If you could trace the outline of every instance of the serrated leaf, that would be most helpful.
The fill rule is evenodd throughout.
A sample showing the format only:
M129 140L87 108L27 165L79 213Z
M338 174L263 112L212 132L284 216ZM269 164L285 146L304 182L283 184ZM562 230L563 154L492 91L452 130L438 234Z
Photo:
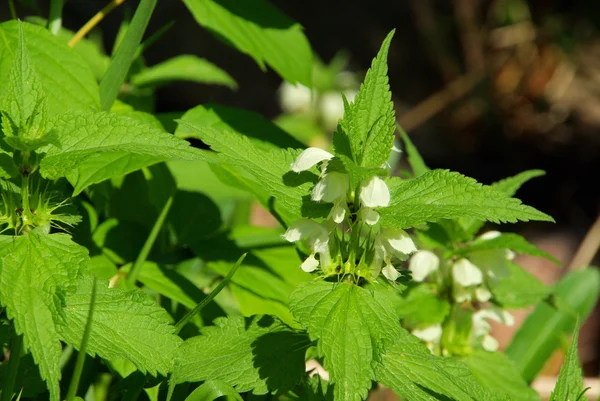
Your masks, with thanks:
M189 381L219 380L232 385L239 392L251 391L255 394L265 394L271 392L284 392L295 386L304 374L304 354L309 344L306 335L293 330L274 317L267 315L258 315L248 318L238 317L220 318L215 320L215 326L202 328L202 335L187 339L181 347L174 375L178 383Z
M243 401L242 397L229 385L221 381L213 380L208 380L192 392L184 401L213 401L221 397L227 397L227 399L232 398L237 401Z
M395 117L387 75L387 56L391 40L395 31L391 31L383 42L380 50L371 65L353 103L349 105L345 104L346 112L335 133L333 140L336 153L352 158L359 166L379 167L385 163L388 159L393 145L395 125ZM351 154L348 154L348 143Z
M290 296L290 310L307 331L312 340L318 340L318 352L324 359L324 368L329 372L336 400L358 401L365 399L375 377L375 367L388 346L394 342L401 331L395 311L393 301L385 291L370 291L349 283L334 283L321 281L301 283Z
M507 273L503 276L497 276L490 280L490 289L496 301L506 308L511 309L518 309L537 304L552 293L552 288L545 285L537 278L527 271L515 263L506 263Z
M503 193L508 196L512 197L522 185L531 179L537 177L542 176L546 173L542 170L528 170L511 177L506 178L490 185L495 190ZM472 219L468 218L461 218L458 222L465 233L465 239L469 239L479 231L484 224L483 220Z
M350 188L356 188L362 181L366 181L375 176L378 176L384 178L390 175L386 169L379 167L362 167L358 165L351 159L343 155L339 155L328 161L327 165L326 172L330 172L335 171L347 173L349 175L350 183Z
M394 345L386 352L381 363L377 368L377 380L394 391L398 395L412 401L428 401L449 399L459 401L502 400L508 399L489 392L479 384L466 365L456 359L438 357L431 354L427 347L416 338L404 330L401 330Z
M215 104L208 104L204 105L199 105L187 111L180 119L197 127L205 127L209 126L219 130L233 131L246 136L257 146L265 150L269 150L274 147L283 148L302 148L305 146L289 134L259 114L251 111ZM198 136L198 131L184 124L179 124L175 132L175 136L182 138L190 138L203 139Z
M404 146L409 164L412 169L415 176L419 176L431 170L429 168L424 162L416 147L415 147L407 133L400 127L397 127L400 133L405 146Z
M237 83L228 73L205 59L192 55L179 55L165 61L143 70L131 78L131 83L136 86L140 87L149 86L160 86L175 81L187 81L205 84L214 84L223 85L233 89L237 89Z
M497 249L509 249L518 254L522 254L541 257L548 259L558 265L561 263L556 258L527 241L524 237L513 233L504 233L494 238L488 239L479 239L466 246L458 249L456 254L466 255L472 252Z
M480 384L489 390L497 394L505 396L514 401L531 401L540 400L539 395L524 381L514 363L503 354L496 352L489 352L479 350L459 360L466 364Z
M256 146L246 137L230 131L220 131L210 128L202 128L183 122L181 123L195 130L199 138L217 152L216 163L230 174L230 178L237 181L238 185L255 196L263 205L266 209L278 215L286 224L290 224L301 217L325 217L329 211L330 205L316 203L310 200L310 189L319 177L310 170L299 174L291 171L290 167L300 152L299 150L284 150L280 149L264 150Z
M428 222L463 217L470 217L497 223L535 220L544 221L554 221L551 217L529 206L523 205L519 199L512 198L487 186L477 183L474 179L446 170L432 170L414 179L404 180L393 178L387 183L391 194L391 201L390 206L379 210L383 224L398 228L407 228Z
M1 267L0 284L0 297L9 317L14 321L16 331L23 336L25 346L29 349L39 367L41 376L48 386L51 400L60 400L59 380L61 375L59 363L62 349L55 326L64 316L65 297L75 288L73 284L87 260L87 250L72 241L68 235L62 234L45 235L36 229L27 235L16 237L9 245L0 262Z
M198 23L240 51L251 56L263 70L266 63L288 82L293 83L299 82L306 86L311 87L312 64L312 52L308 41L302 31L302 27L265 0L255 0L249 3L232 0L183 0Z
M581 365L578 356L578 344L579 328L576 324L571 344L566 355L565 360L561 368L555 388L550 397L550 401L561 401L565 400L580 401L588 401L587 397L582 395L584 391L583 386L583 381Z
M448 301L439 297L436 293L436 289L431 284L423 283L411 287L403 293L396 303L396 307L399 317L403 319L410 326L414 326L418 324L429 325L438 324L442 323L450 311L450 305Z
M141 290L128 291L108 288L108 281L98 280L95 305L90 336L87 345L87 352L92 355L98 355L106 360L119 359L128 359L140 370L155 375L159 373L165 375L172 371L173 362L182 340L174 332L174 327L170 321L170 316ZM60 338L78 348L84 331L88 314L91 290L94 281L90 275L80 280L76 291L65 298L64 323L58 326Z
M48 113L51 116L69 109L81 110L98 109L100 104L97 83L89 67L82 58L59 39L43 27L27 23L22 23L25 38L33 66L39 75L42 88L47 97ZM19 23L13 20L0 24L0 76L8 77L12 68L14 55L19 44ZM0 83L0 104L4 104L9 88L9 81L2 79Z
M194 160L209 159L205 152L190 147L188 143L154 127L146 125L127 117L112 113L99 113L70 111L55 117L53 128L57 134L59 146L50 146L40 165L40 172L45 178L54 179L66 176L73 185L75 195L90 185L112 177L119 176L159 162L173 159Z

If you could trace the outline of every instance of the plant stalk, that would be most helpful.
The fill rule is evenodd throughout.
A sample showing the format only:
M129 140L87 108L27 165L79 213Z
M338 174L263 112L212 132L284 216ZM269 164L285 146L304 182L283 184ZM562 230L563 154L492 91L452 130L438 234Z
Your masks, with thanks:
M117 7L125 2L125 0L113 0L108 4L88 21L84 26L82 26L68 43L68 47L73 47L82 39L98 24L104 19L104 17Z
M66 0L51 0L50 5L50 9L48 23L48 28L53 35L57 35L62 27L62 11Z
M10 357L8 363L8 370L2 381L0 386L1 392L0 401L11 401L13 394L13 390L17 375L20 362L20 357L23 346L23 341L21 335L17 335L11 340L10 349Z

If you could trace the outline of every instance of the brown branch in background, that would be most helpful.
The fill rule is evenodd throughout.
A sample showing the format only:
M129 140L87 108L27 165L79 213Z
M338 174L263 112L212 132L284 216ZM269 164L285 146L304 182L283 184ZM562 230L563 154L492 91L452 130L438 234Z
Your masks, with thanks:
M95 15L83 26L79 30L68 43L68 46L73 47L91 31L96 25L102 21L104 17L108 14L114 9L125 2L125 0L113 0Z
M479 9L479 0L455 0L453 4L454 6L454 13L460 34L463 51L466 67L469 72L484 70L484 53L483 42L477 18L477 13Z
M474 72L458 78L452 82L443 89L430 96L412 108L398 119L400 126L407 132L413 130L429 119L443 110L451 104L465 96L482 80L484 75L482 73Z
M590 265L600 246L600 214L587 233L584 239L578 249L573 259L568 267L568 270L575 270L582 269Z

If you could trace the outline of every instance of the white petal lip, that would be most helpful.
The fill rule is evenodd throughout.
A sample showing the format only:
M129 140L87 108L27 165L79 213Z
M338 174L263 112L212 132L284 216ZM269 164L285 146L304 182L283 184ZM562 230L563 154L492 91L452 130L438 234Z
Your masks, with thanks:
M499 343L498 342L495 338L488 334L488 335L484 336L482 343L482 346L486 351L493 352L497 351L499 347Z
M349 178L347 174L338 172L332 172L324 175L317 183L313 189L311 196L312 201L334 202L339 199L345 199L349 188Z
M316 260L314 255L312 253L300 266L303 271L307 272L311 272L315 270L316 270L319 265L319 261Z
M480 269L469 261L463 258L458 261L453 265L452 272L453 277L456 282L464 287L466 287L481 284L483 281L483 275Z
M282 236L282 238L290 242L296 242L302 239L309 237L327 237L328 233L327 229L322 225L314 221L307 219L300 219L295 222L291 225Z
M500 236L501 234L501 232L497 231L489 231L485 233L481 235L480 235L478 239L483 240L488 240L496 238Z
M334 205L330 213L329 218L330 218L336 223L342 223L345 217L346 212L346 208L342 205L339 203L334 203Z
M390 193L386 183L380 178L375 176L368 181L362 183L359 197L363 206L370 207L385 207L389 205L390 201Z
M322 149L314 147L310 147L306 149L299 155L291 166L292 171L296 172L300 172L305 171L313 167L318 163L323 161L332 159L334 155Z
M440 341L442 334L442 329L441 325L437 324L438 325L434 325L421 329L416 329L412 331L412 334L424 341L432 343L436 343Z
M371 208L366 207L363 207L359 210L358 214L360 219L364 221L367 225L371 226L375 225L379 221L380 215L375 211Z
M399 230L387 230L384 234L390 247L395 251L407 255L417 251L417 249L413 241L405 231L397 229Z
M412 278L414 281L421 282L432 272L438 270L439 266L439 259L432 251L423 250L414 254L411 258L409 264L409 269L412 273Z
M487 288L483 287L479 287L475 289L475 295L476 299L480 302L485 302L489 301L492 297L492 294Z
M400 276L399 272L397 270L392 264L388 263L382 270L383 275L389 280L394 281Z

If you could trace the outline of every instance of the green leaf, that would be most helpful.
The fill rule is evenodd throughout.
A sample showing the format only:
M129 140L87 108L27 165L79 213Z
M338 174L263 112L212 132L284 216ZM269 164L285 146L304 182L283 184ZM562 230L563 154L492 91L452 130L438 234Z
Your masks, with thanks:
M390 175L386 169L379 167L362 167L358 165L351 159L343 155L340 155L328 161L326 170L327 172L338 171L348 173L350 180L350 188L356 188L363 181L369 180L371 177L378 176L384 178Z
M237 89L237 83L228 73L206 60L193 55L179 55L165 61L143 70L131 78L131 83L136 86L141 87L150 86L154 87L164 85L174 81L189 81L204 84L212 84L223 85L233 89Z
M119 176L156 163L172 159L200 160L209 158L201 151L190 147L188 143L154 127L145 125L127 117L111 113L72 112L61 113L55 120L53 128L58 134L58 141L61 147L50 146L40 165L41 174L46 178L53 179L66 176L74 187L74 195L78 194L88 186L112 177Z
M560 266L560 262L556 258L546 252L541 250L534 245L530 243L522 236L512 233L504 233L494 238L488 239L479 239L464 247L457 249L455 253L462 255L467 255L472 252L497 249L509 249L519 254L523 254L545 258Z
M46 96L49 117L69 109L81 110L98 109L100 104L97 83L86 62L75 52L64 44L63 41L51 34L43 27L27 23L22 23L25 38L32 62L32 66L38 73L43 91ZM0 76L5 77L9 76L13 67L13 60L19 45L19 23L15 21L11 21L0 24ZM0 104L4 104L9 93L9 79L1 79L0 84Z
M423 160L416 147L415 147L407 133L398 125L398 130L402 137L409 164L412 169L415 176L420 176L430 170Z
M490 280L490 289L496 301L500 303L503 307L511 309L518 309L537 304L552 293L552 288L545 285L538 279L530 273L515 263L505 263L507 270L504 275L499 275Z
M116 99L134 60L136 55L137 48L141 41L157 1L158 0L141 0L123 38L119 42L118 47L110 64L100 84L99 88L102 110L108 111Z
M440 298L436 293L436 288L432 285L424 283L411 287L403 293L396 303L396 309L400 318L404 319L405 323L410 326L414 326L419 324L430 325L442 323L450 311L450 305L448 301Z
M95 306L87 352L92 355L98 355L107 360L126 359L132 362L141 371L155 375L159 373L165 375L172 371L172 364L182 340L174 334L174 326L170 324L170 316L141 290L129 291L108 288L108 281L98 280ZM88 276L79 281L77 291L67 296L64 311L64 324L58 327L61 339L77 348L83 335L89 308L89 298L93 282L92 277Z
M311 281L299 285L290 297L290 308L293 314L308 332L311 340L318 340L318 351L320 356L324 357L324 368L329 372L336 400L361 400L365 399L375 377L375 368L386 348L396 340L401 331L393 303L386 291L370 291L349 283L335 283L320 281Z
M202 328L202 335L187 339L181 347L174 374L178 383L187 381L192 382L208 380L219 380L235 387L238 392L251 391L255 394L265 394L271 392L284 392L291 389L300 381L305 369L304 355L309 342L304 334L296 332L272 316L266 315L259 315L248 318L236 317L215 319L215 326Z
M584 385L580 363L578 356L578 344L579 328L576 324L571 344L566 355L565 360L559 374L558 380L552 393L549 401L561 401L566 400L583 401L587 401L587 397L582 397L582 395L585 391L583 388Z
M212 401L217 399L220 397L227 397L227 399L233 398L234 400L243 401L242 397L231 386L224 382L216 380L208 380L192 392L184 401Z
M474 179L446 170L432 170L414 179L404 180L393 178L387 183L391 194L391 201L390 206L379 210L383 224L399 228L407 228L427 222L464 217L472 217L497 223L535 220L546 221L554 221L551 217L531 207L522 204L520 200L510 197L487 186L477 183Z
M367 73L364 81L353 103L345 106L346 111L334 135L333 142L337 154L342 154L352 159L360 166L379 167L388 160L394 142L395 117L387 75L387 57L390 44L394 31L391 31L383 42L380 50ZM351 154L347 154L349 149Z
M253 58L264 71L267 64L286 80L292 84L298 82L311 88L312 62L312 52L308 41L302 31L302 27L265 0L255 0L251 2L241 2L234 0L183 0L198 23L227 43Z
M600 291L600 273L597 268L591 268L570 272L557 283L555 290L555 303L560 302L561 307L557 309L548 303L540 303L528 317L519 329L505 352L507 356L515 362L523 377L528 382L532 381L556 349L560 346L562 338L567 335L574 329L577 316L583 321L587 318L596 304Z
M394 345L384 354L382 362L377 368L377 380L394 391L398 395L412 401L427 401L452 399L458 401L500 400L505 398L488 392L480 385L466 365L459 361L452 358L443 358L432 355L428 348L416 338L404 330L400 330Z
M310 200L309 190L318 179L317 175L309 171L298 174L291 171L289 166L294 162L300 151L276 149L268 151L262 149L255 145L246 137L230 131L220 131L210 128L202 128L183 122L181 123L196 131L199 138L218 153L216 160L219 165L230 174L232 179L237 180L238 184L257 198L266 209L277 215L285 224L290 224L302 216L309 217L322 217L327 215L330 205L316 203Z
M514 363L502 353L482 351L476 351L460 360L466 364L480 384L496 394L505 396L511 400L516 401L531 401L540 400L539 395L524 381Z
M68 235L62 234L46 235L35 229L27 235L16 237L7 248L7 253L2 252L3 256L0 262L1 273L0 278L0 297L8 315L14 322L17 333L23 334L24 344L31 352L40 370L40 374L48 386L51 400L60 400L59 380L61 375L59 363L62 349L55 324L64 318L65 297L75 288L73 284L87 260L87 249L73 242ZM89 294L85 306L89 306ZM80 341L81 337L75 340Z
M189 110L182 116L181 120L198 127L212 127L219 130L236 132L245 136L252 140L255 145L265 150L269 150L275 147L282 148L302 148L305 146L289 134L259 114L251 111L215 104L209 104L205 105L199 105ZM202 139L197 129L193 128L186 124L180 124L175 131L175 136L182 138L191 138Z

